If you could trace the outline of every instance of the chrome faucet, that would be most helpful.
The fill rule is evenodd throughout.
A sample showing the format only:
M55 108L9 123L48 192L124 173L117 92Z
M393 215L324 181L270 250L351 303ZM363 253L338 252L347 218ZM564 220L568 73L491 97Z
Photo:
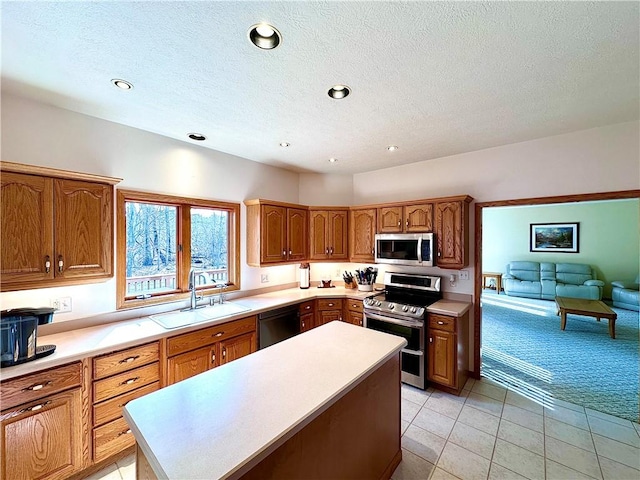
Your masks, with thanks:
M189 273L189 289L191 293L190 298L190 309L192 310L197 308L197 302L203 298L202 296L198 296L196 292L196 278L203 278L206 282L206 277L204 273L200 272L195 269L191 269Z

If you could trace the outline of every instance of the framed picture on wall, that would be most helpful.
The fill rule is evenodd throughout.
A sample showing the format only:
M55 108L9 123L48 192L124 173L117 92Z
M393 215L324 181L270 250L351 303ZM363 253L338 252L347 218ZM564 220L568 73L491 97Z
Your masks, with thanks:
M548 252L579 253L579 223L547 223L545 224L530 224L530 252Z

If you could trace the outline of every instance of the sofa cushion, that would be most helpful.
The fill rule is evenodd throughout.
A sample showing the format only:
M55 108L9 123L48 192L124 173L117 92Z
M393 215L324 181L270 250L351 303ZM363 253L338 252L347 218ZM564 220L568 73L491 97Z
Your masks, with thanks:
M510 263L507 267L507 273L518 279L523 281L538 282L540 281L540 264L536 262L515 261Z
M560 283L576 285L583 285L588 280L595 279L595 276L590 265L580 264L558 263L556 266L556 281Z

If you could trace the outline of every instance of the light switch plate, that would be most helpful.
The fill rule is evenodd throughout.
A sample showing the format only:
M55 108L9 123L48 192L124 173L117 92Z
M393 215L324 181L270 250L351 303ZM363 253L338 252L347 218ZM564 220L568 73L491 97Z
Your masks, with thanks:
M469 272L466 270L460 270L459 272L459 276L460 280L469 280Z
M261 274L261 283L267 283L269 282L269 278L268 274Z

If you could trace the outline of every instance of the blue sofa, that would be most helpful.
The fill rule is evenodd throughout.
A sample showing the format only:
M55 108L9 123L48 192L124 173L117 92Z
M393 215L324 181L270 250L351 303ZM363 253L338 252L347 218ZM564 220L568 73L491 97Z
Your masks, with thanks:
M595 271L589 265L583 264L515 261L509 263L506 268L506 273L502 277L502 284L507 295L552 300L557 296L597 300L601 300L604 282L596 279Z
M630 282L616 281L612 282L612 294L613 306L631 310L640 311L640 275L637 276L634 282Z

